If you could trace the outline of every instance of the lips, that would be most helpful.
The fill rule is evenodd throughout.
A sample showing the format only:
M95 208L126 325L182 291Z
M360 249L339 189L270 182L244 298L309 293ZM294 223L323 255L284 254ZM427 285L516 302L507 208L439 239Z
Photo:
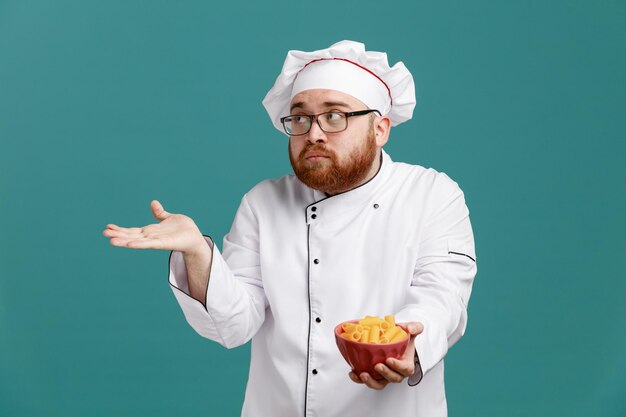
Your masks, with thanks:
M309 149L309 150L305 152L303 156L305 158L303 159L318 158L330 158L331 156L330 154L319 149Z
M305 154L306 159L322 157L323 158L329 158L329 156L328 155L317 152L314 152Z

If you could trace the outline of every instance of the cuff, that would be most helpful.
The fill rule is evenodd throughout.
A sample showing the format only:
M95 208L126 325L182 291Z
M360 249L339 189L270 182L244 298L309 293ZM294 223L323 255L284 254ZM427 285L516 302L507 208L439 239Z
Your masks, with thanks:
M168 279L169 283L172 287L188 296L190 296L188 277L183 255L181 251L171 251L169 259L169 275ZM207 243L214 253L215 250L214 242L210 236L203 235ZM209 267L209 278L210 278L213 265L213 255L212 253L211 263ZM206 300L206 293L205 298Z
M407 381L409 386L414 386L418 385L421 381L423 377L423 374L417 350L415 350L414 363L414 371L413 375L410 376Z
M444 328L437 320L433 319L433 313L428 314L425 310L412 307L408 307L400 311L396 314L396 322L402 323L411 322L421 322L425 329L419 335L415 336L414 342L414 346L419 358L419 362L422 374L425 375L446 355L448 348L446 333Z

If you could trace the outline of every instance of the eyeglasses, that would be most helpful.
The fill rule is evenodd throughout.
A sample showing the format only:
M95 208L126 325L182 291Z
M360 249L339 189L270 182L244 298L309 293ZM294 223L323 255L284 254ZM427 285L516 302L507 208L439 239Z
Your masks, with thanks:
M376 112L381 115L380 111L372 109L350 112L344 112L334 111L322 113L314 115L291 115L283 117L280 120L286 133L291 136L297 136L307 134L310 130L314 119L321 130L327 133L336 133L346 130L348 126L348 118L350 117L368 114L372 112Z

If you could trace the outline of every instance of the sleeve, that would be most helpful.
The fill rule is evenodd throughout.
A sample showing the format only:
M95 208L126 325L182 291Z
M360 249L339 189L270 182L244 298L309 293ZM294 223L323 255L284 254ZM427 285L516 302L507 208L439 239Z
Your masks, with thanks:
M424 221L421 233L418 254L406 303L396 317L398 322L419 321L424 325L424 331L415 338L416 360L416 371L409 381L409 385L416 385L426 373L442 360L451 346L458 341L465 331L467 320L467 307L477 269L473 233L463 193L456 183L443 174L439 174L444 184L434 196L430 211Z
M239 346L250 340L256 333L265 319L265 310L268 304L264 292L260 268L258 222L244 195L230 231L224 238L224 254L222 255L209 236L204 237L213 250L206 299L206 306L190 296L186 269L182 253L178 251L171 251L169 263L169 283L187 321L195 331L204 337L217 342L228 348Z

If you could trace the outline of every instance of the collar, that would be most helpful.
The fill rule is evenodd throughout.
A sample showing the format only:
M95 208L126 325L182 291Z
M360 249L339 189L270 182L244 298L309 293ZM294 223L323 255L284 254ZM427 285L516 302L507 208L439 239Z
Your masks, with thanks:
M310 188L313 203L309 204L306 208L306 220L308 224L327 221L356 209L361 209L366 205L370 205L377 210L378 206L375 200L381 190L384 186L391 174L393 162L388 154L381 147L381 164L377 173L367 182L357 187L342 193L332 196L327 196L324 192Z

